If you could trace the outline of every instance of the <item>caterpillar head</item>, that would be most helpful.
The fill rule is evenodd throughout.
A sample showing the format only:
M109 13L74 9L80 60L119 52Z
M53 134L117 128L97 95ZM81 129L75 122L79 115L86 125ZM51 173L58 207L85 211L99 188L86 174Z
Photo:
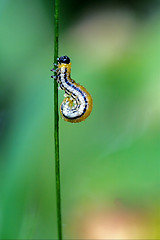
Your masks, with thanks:
M58 62L61 64L69 64L70 62L70 58L67 56L60 56L62 57L58 58Z

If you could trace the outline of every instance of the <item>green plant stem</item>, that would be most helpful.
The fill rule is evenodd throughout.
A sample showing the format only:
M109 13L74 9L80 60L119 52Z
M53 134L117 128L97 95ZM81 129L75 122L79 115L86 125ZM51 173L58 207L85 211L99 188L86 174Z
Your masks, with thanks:
M58 84L56 80L54 82L54 130L55 148L55 166L56 184L56 195L57 213L57 219L58 235L58 239L61 240L62 240L62 230L61 211L61 201L60 182L60 170L59 151L59 123L58 104ZM55 0L54 13L54 63L58 64L57 63L58 53L58 47L59 29L59 0Z

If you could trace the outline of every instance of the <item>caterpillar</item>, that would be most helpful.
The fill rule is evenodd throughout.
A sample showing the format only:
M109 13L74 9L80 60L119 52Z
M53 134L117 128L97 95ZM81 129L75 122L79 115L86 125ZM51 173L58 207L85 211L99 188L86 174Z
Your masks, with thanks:
M68 122L74 123L78 123L85 120L90 114L92 110L93 105L93 101L91 96L87 90L81 85L77 83L72 79L71 78L71 65L70 58L67 56L62 56L56 60L58 60L57 70L52 69L52 71L56 71L57 75L56 77L52 76L51 77L56 79L59 85L59 89L66 91L64 96L65 98L60 106L60 113L63 119Z

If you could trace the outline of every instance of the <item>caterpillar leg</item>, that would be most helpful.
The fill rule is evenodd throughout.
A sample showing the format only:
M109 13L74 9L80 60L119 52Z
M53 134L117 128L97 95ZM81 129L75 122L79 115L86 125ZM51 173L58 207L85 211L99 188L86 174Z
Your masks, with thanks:
M54 66L57 68L53 68L49 71L55 72L53 73L57 73L55 74L58 75L59 71L58 66L59 65L54 63ZM56 76L52 75L51 78L57 79L57 76Z
M49 70L55 73L58 73L56 72L60 69L56 68L57 69L52 68L54 69Z
M57 80L57 74L56 76L53 75L50 77L54 79Z
M57 74L55 75L53 75L50 77L58 81L56 82L59 84L61 84L61 82L59 78L60 72L59 68L54 69L54 68L50 70L55 73ZM61 88L63 90L62 86L60 86L60 90Z

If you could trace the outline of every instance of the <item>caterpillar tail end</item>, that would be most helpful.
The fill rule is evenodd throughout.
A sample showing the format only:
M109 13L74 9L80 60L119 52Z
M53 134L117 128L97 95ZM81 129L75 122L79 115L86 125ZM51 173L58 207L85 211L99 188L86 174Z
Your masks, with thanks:
M60 113L63 120L67 122L74 123L79 123L86 120L90 115L92 111L93 105L93 101L91 95L88 96L89 101L86 112L81 116L73 119L74 118L65 117L65 116L62 111L62 107L61 109L63 103L65 100L64 98L64 100L60 106Z

